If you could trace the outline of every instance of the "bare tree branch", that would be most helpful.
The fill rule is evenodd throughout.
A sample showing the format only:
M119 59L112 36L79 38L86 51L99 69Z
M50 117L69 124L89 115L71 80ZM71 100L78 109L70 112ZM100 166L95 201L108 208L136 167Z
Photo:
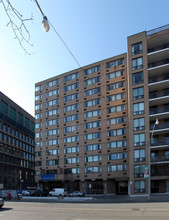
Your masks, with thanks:
M0 3L2 3L3 6L6 13L8 17L9 21L6 26L8 26L10 25L14 33L15 39L17 39L20 45L25 52L25 54L31 55L30 54L27 50L25 45L33 46L30 42L30 38L31 38L30 34L25 24L25 22L29 21L33 21L33 16L32 16L29 18L24 19L21 13L15 8L13 6L10 2L10 0L1 0Z

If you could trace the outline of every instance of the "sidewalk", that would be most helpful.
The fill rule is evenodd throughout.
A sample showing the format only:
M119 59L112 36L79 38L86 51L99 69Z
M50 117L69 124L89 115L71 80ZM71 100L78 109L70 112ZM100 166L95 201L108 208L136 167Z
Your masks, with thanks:
M68 202L77 203L119 203L137 203L156 202L169 202L169 195L152 195L149 201L147 196L130 197L129 195L118 195L110 194L108 195L88 195L84 197L36 197L24 196L20 199L22 200L13 199L10 201L19 201L38 202L47 202L66 203L70 203Z

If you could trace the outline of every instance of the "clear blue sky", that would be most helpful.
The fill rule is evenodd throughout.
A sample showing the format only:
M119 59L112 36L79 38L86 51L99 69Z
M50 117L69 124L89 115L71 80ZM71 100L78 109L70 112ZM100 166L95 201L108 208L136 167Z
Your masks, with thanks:
M140 0L142 1L134 0L54 0L38 0L43 11L74 54L81 66L95 62L123 53L127 51L127 37L140 32L150 30L169 23L169 0ZM25 46L32 55L25 55L14 36L10 26L5 26L8 22L7 16L0 2L0 6L0 86L0 90L19 105L34 116L34 91L35 83L68 71L78 68L78 66L55 33L52 29L46 34L41 27L42 16L34 1L28 0L10 0L15 7L25 18L29 18L33 14L34 22L27 22L27 26L31 35L31 43L35 45L33 47Z

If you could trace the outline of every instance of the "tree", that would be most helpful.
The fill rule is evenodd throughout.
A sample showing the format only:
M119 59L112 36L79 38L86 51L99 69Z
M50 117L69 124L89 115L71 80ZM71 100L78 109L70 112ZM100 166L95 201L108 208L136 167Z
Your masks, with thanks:
M33 17L32 14L30 18L24 18L22 14L11 4L10 0L0 0L1 5L2 4L5 11L8 17L9 21L7 24L7 26L11 26L12 29L14 34L14 38L18 41L20 45L25 52L25 54L31 55L30 54L26 48L26 44L30 46L33 46L33 44L31 44L30 39L31 37L26 25L26 22L31 21L33 21Z

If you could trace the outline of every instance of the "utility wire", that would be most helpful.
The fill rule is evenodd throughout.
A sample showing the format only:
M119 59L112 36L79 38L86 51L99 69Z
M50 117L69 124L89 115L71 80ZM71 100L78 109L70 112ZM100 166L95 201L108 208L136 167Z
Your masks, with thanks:
M82 69L82 68L78 61L71 51L68 46L59 34L49 20L48 21L50 25L53 29L54 31L62 42L65 46L69 52L76 62L80 69Z

